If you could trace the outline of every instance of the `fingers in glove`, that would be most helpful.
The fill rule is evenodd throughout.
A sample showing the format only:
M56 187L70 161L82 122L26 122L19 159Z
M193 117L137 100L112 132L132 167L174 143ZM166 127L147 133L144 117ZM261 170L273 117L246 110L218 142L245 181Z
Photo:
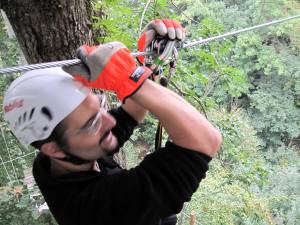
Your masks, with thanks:
M76 54L77 58L81 59L87 66L88 64L87 58L93 50L97 48L97 46L93 46L84 45L80 46L76 51Z
M118 42L111 42L103 45L101 45L94 51L90 54L89 59L89 66L91 69L92 75L91 79L92 81L97 79L99 74L101 74L103 70L107 64L111 59L112 56L120 49L125 47L122 43Z
M168 38L172 40L176 39L180 40L184 40L185 36L185 30L181 25L181 24L174 20L166 19L160 20L162 19L155 19L149 23L143 31L142 34L143 34L151 30L155 30L155 32L159 35L163 37L168 36Z
M185 31L183 27L182 28L181 24L174 20L172 20L173 26L175 30L176 35L176 39L183 41L184 39L184 35Z
M166 19L164 19L163 22L165 25L167 29L167 34L169 39L174 40L176 39L176 34L174 25L172 20Z
M153 21L152 21L149 26L148 29L153 29L161 36L168 36L169 39L173 40L177 39L178 40L183 40L184 38L184 33L185 31L181 24L174 20L167 19L159 20L161 19L157 19Z
M160 19L154 19L156 20L152 20L146 27L146 31L151 30L151 29L155 30L158 35L162 36L166 36L168 31L166 26L162 20Z
M93 47L85 46L80 47L77 52L78 56L82 61L86 63L86 64L90 70L90 81L93 81L98 79L99 74L101 74L104 69L115 53L122 48L127 48L120 42L109 42L111 43L106 43L106 44Z

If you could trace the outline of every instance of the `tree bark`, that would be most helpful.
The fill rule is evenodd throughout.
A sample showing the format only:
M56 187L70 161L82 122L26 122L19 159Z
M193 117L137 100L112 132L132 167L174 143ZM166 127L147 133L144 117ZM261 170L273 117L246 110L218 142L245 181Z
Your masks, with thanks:
M92 24L90 20L92 11L90 1L88 0L49 0L45 1L41 0L0 0L0 6L5 12L14 30L23 52L28 63L34 63L47 62L74 58L76 49L83 44L92 44L92 35L91 28Z

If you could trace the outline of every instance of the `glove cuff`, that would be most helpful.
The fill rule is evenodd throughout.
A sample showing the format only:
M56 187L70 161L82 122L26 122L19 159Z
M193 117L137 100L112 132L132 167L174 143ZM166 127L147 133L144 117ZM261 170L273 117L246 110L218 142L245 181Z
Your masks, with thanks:
M117 92L117 95L120 100L124 103L126 99L127 98L134 94L140 88L144 82L152 73L152 71L148 68L144 66L140 66L142 67L137 67L133 73L129 76L128 81L123 83L123 84Z

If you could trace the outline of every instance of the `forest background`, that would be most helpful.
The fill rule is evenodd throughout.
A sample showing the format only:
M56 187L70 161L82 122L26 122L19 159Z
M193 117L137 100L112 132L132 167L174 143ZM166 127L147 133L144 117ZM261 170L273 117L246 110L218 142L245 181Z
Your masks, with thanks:
M187 224L186 214L194 210L197 215L197 224L213 225L226 224L282 224L293 225L300 224L300 66L300 20L290 22L239 35L222 41L215 42L184 51L180 51L176 74L170 83L170 88L190 102L221 130L223 137L222 148L210 165L210 170L191 200L184 208L182 224ZM300 13L300 0L225 0L221 1L203 0L146 1L134 0L112 0L110 1L93 1L93 30L105 31L105 36L96 37L99 43L117 40L124 42L134 53L141 25L145 26L151 19L168 17L181 21L188 31L187 41L192 41L259 24L267 21L286 17ZM5 122L1 110L0 165L0 224L56 224L48 210L41 210L41 206L44 202L36 187L31 187L24 179L31 167L36 153L34 149L26 150L12 137ZM154 147L154 135L157 123L156 119L150 115L139 127L125 147L121 156L123 164L128 168L135 167ZM20 49L15 38L9 38L2 17L0 23L0 68L20 65ZM1 107L4 93L9 84L18 74L12 76L0 76L0 95ZM105 17L96 15L98 11L105 12ZM164 74L168 72L166 67Z

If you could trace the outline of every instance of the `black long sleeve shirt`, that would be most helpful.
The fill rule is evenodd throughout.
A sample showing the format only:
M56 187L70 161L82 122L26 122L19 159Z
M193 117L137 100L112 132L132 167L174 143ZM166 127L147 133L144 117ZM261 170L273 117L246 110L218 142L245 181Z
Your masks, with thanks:
M121 169L117 163L110 158L97 160L101 172L92 171L74 172L58 177L54 177L50 172L50 162L49 158L41 153L38 155L34 163L33 170L34 177L52 213L60 225L122 225L158 225L161 218L174 214L179 213L182 208L184 202L189 201L193 193L197 190L199 183L205 176L211 157L191 150L180 147L171 142L167 142L165 147L149 155L135 168L128 170ZM129 138L137 124L121 107L110 112L117 119L117 125L113 130L113 132L119 140L120 146Z

